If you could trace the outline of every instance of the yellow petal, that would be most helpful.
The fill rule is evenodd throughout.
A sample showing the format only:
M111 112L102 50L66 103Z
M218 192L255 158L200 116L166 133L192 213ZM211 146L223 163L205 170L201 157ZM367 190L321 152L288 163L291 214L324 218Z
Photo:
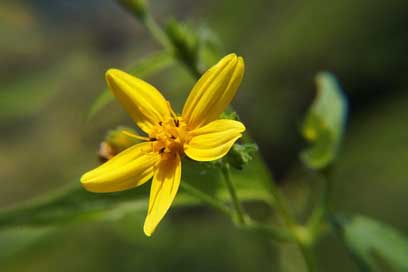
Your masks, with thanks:
M151 143L141 143L133 146L120 153L104 164L84 174L81 178L81 182L84 188L92 192L114 192L129 189L141 185L150 179L153 174L153 169L160 159L160 155L152 152Z
M228 120L221 119L212 122L191 132L193 136L189 144L185 146L185 154L192 159L198 161L210 161L218 159L226 155L236 140L240 138L245 130L244 125L240 122L232 120Z
M179 155L173 159L162 160L154 176L151 188L148 212L144 225L144 231L147 236L151 236L157 226L163 218L170 207L175 197L179 187L181 176L181 163Z
M199 80L193 88L184 106L182 115L189 127L193 129L204 125L217 119L230 103L234 96L242 80L244 72L244 62L242 57L238 57L234 54L229 54L222 59L215 65L208 70Z
M147 133L149 133L150 129L161 121L166 120L170 115L168 103L158 90L147 82L132 76L122 71L115 69L109 69L106 73L106 80L108 85L116 97L124 107L135 122L141 129Z

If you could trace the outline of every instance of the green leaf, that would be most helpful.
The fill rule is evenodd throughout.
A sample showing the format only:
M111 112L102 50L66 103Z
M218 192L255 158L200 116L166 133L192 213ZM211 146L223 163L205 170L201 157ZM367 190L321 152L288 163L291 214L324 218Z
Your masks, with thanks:
M81 187L79 181L65 188L60 191L52 193L42 198L36 199L14 208L3 210L0 214L0 228L4 227L25 226L51 226L55 224L70 222L77 220L87 220L99 217L101 212L108 213L114 208L126 203L131 200L134 205L138 205L145 206L141 199L143 196L143 190L131 190L120 193L102 194L93 194L86 191Z
M128 70L128 73L143 78L148 76L158 71L166 68L174 64L174 59L171 54L165 51L161 51L153 54L140 60L136 65ZM90 119L97 113L106 105L113 100L113 96L107 87L95 100L91 106L88 116L88 120Z
M254 143L242 143L244 144L235 143L227 155L225 159L232 167L242 170L246 164L247 165L252 159L254 154L258 151L258 146Z
M53 231L53 229L47 228L13 228L0 232L0 261L3 265L5 260L9 259L19 253L25 249L35 245L36 242L44 238Z
M364 216L359 215L350 218L346 217L339 217L335 218L334 222L352 255L356 258L359 265L362 271L385 271L378 268L387 265L386 272L391 268L395 271L408 271L408 238L392 227ZM385 260L386 264L383 263Z
M194 29L188 24L179 22L173 19L166 23L165 31L173 47L173 52L178 60L185 65L192 74L196 77L200 77L201 74L198 68L198 64L199 50L200 42L198 34L196 29Z
M316 169L320 169L326 167L334 161L343 134L346 120L347 110L347 101L337 81L334 76L328 73L319 73L316 78L318 88L316 97L308 112L303 124L302 130L302 134L306 140L310 142L310 146L301 153L301 159L309 168Z
M57 94L63 89L67 81L67 71L72 71L71 76L77 76L84 72L76 67L80 66L84 68L82 56L72 55L68 55L55 64L46 69L40 69L37 71L27 75L21 76L9 82L3 82L0 86L0 122L12 122L16 119L23 119L42 110L52 99Z
M88 192L81 187L79 181L60 191L39 199L34 200L27 203L11 209L0 211L0 229L19 226L45 226L49 227L58 224L64 224L74 222L80 222L88 220L116 219L130 212L141 211L146 212L150 188L149 183L131 190L120 192L99 194ZM270 181L269 173L262 161L257 157L242 171L232 171L233 181L236 185L240 198L244 201L258 201L269 202L270 198L265 187ZM208 164L192 162L186 159L183 163L183 170L182 183L187 182L202 192L220 201L229 201L229 196L217 169ZM192 206L199 205L202 201L189 195L181 188L176 198L173 208L179 206Z

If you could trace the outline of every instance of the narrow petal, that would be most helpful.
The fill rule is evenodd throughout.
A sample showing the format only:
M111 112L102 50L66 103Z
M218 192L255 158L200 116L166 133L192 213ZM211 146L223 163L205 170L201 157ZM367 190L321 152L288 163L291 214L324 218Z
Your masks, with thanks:
M135 122L141 129L147 133L149 133L150 129L161 121L166 120L170 115L168 103L158 90L154 87L146 82L117 69L109 69L106 73L106 80L108 85L116 97L124 107Z
M170 207L176 195L180 184L181 174L181 163L179 155L173 159L162 160L154 176L151 188L148 212L144 225L144 231L147 236L151 236L157 226L163 218Z
M234 54L229 54L222 59L215 65L208 70L199 80L193 88L184 106L182 114L183 118L191 129L197 128L217 119L230 103L234 96L242 80L244 72L244 62L242 57L238 57Z
M81 178L81 182L84 188L92 192L113 192L125 190L141 185L150 179L153 175L153 169L160 159L160 155L152 152L151 143L141 143L133 146L120 153L104 164L84 174Z
M192 159L198 161L210 161L218 159L226 155L236 140L240 138L245 130L244 125L240 122L232 120L228 120L220 119L212 122L202 127L197 129L192 132L193 137L184 150L185 154Z

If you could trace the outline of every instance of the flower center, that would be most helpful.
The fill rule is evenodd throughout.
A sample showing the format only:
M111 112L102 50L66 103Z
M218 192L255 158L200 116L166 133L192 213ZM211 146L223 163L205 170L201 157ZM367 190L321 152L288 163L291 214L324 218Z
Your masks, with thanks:
M184 155L184 144L188 142L191 138L187 130L187 126L185 122L179 117L173 117L163 121L159 122L156 127L153 128L149 135L150 140L153 144L153 151L161 154L163 159L171 158L177 155Z

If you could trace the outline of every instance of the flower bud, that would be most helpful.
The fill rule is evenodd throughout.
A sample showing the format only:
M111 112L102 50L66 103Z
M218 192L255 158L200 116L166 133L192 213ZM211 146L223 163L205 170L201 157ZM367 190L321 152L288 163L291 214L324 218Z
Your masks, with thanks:
M138 19L143 20L145 19L146 15L146 0L118 0L119 3L126 9L132 12Z
M97 153L99 158L101 162L105 162L124 150L137 143L141 141L134 138L123 132L123 131L127 131L133 133L135 131L126 127L119 127L108 132L104 140L100 145Z

